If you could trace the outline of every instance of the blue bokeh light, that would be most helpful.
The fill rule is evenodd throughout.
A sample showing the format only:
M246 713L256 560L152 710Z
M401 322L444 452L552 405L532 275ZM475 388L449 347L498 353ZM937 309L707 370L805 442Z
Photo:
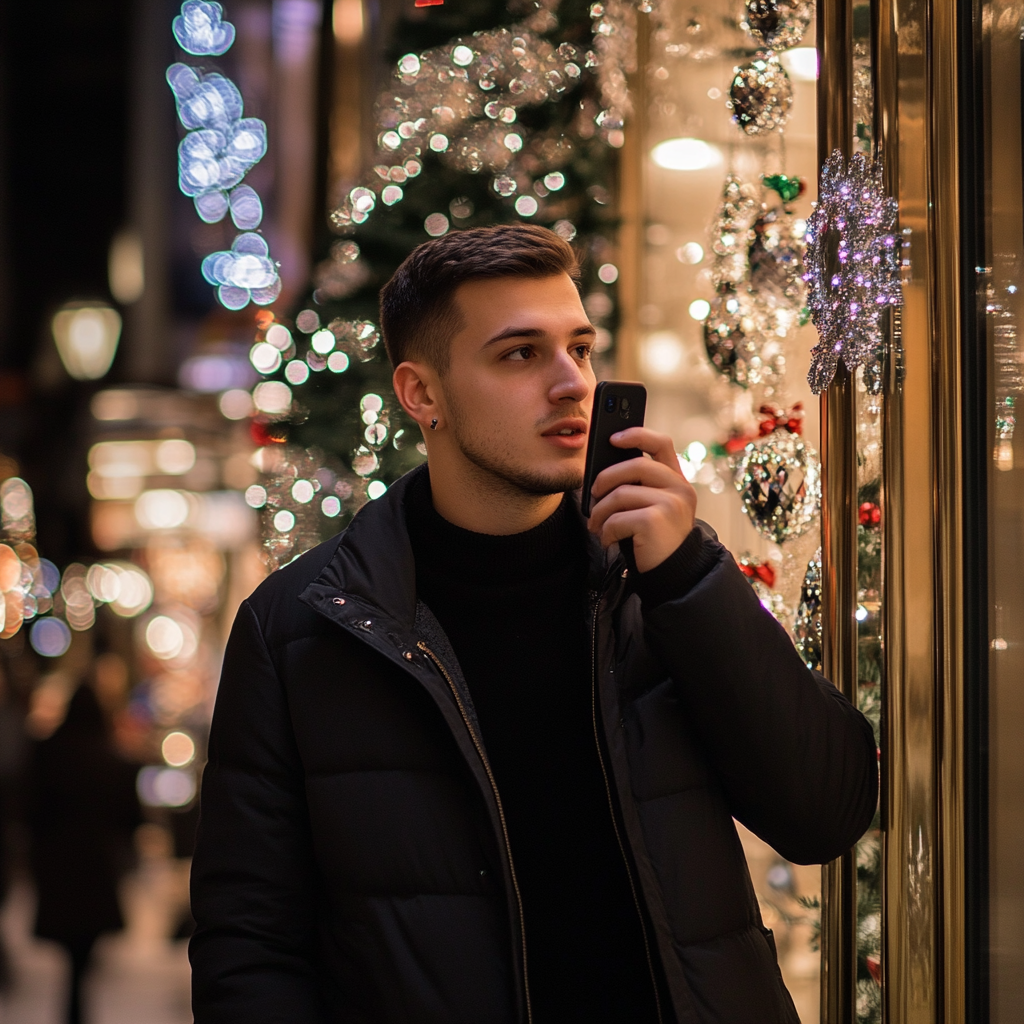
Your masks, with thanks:
M241 230L252 230L258 227L262 219L263 213L262 203L257 193L249 185L238 185L229 196L231 216L236 227Z
M174 18L172 25L173 33L179 45L189 54L217 56L224 54L231 46L235 37L235 30L232 24L223 20L223 9L219 3L200 0L188 0L181 6L181 14Z
M234 310L241 309L251 300L262 305L270 304L280 293L281 285L276 264L269 257L269 250L265 239L259 234L248 232L237 236L232 245L231 250L214 252L204 259L201 267L204 278L211 284L218 286L218 299L226 308Z
M194 197L194 202L197 213L202 220L207 223L216 223L222 220L229 207L229 200L227 195L223 190L203 193Z
M232 81L217 73L212 73L199 76L193 69L177 63L167 70L167 80L175 96L179 118L183 126L190 130L201 128L226 128L242 117L243 100L239 91Z
M179 145L179 186L184 194L193 197L208 192L228 189L239 183L244 176L266 153L266 125L258 119L241 119L223 131L215 129L201 129L189 132Z
M187 132L178 147L179 188L193 199L197 214L205 223L220 223L229 212L234 225L241 231L229 251L212 253L202 263L202 274L216 288L218 301L228 309L241 310L250 300L264 306L276 300L283 286L265 240L253 231L262 223L263 209L259 195L249 186L240 184L245 175L267 153L267 126L259 118L243 118L244 103L240 91L230 79L216 72L204 73L178 61L167 68L166 79L175 97L179 119ZM188 0L173 23L173 32L181 47L191 54L221 55L234 41L235 28L223 19L223 8L217 3Z
M33 625L29 634L30 644L37 653L45 657L59 657L67 651L71 642L71 632L68 626L60 619L52 617L45 617L37 620Z

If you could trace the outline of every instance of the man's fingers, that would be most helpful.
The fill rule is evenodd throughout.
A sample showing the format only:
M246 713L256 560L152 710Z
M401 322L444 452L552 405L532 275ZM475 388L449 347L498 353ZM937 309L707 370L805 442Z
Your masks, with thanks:
M635 484L668 489L678 487L685 479L680 472L673 472L662 463L642 458L635 458L614 465L605 469L596 477L592 491L593 496L599 499L617 487L628 484Z
M608 517L617 512L645 508L665 503L671 500L667 491L638 485L625 484L618 487L600 501L595 504L592 510L589 525L591 530L597 532Z
M600 531L600 541L603 547L607 548L612 544L635 536L643 526L645 511L638 509L615 512L606 520Z
M631 427L612 435L610 439L614 446L624 448L637 448L650 455L657 462L673 470L677 475L682 475L672 438L668 435L656 432L646 427Z

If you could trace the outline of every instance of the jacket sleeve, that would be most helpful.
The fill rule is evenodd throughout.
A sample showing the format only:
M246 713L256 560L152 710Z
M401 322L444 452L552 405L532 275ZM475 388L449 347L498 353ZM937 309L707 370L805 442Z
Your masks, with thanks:
M667 600L664 573L658 581L658 601L639 584L648 641L677 686L677 692L708 759L722 785L733 815L783 856L796 863L825 863L846 851L867 831L876 808L878 779L876 746L869 722L824 677L806 667L782 626L766 611L727 550L706 534L703 541L706 570L698 580L686 579Z
M228 641L211 731L208 762L203 776L201 817L191 876L192 911L197 925L188 949L193 971L193 1011L196 1024L317 1024L326 1020L315 967L316 885L302 767L292 732L286 700L253 608L247 601L240 608Z

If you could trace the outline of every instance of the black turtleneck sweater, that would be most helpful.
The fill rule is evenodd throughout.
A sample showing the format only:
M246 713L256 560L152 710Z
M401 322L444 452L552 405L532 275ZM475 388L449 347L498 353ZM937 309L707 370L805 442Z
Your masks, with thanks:
M585 528L568 495L554 514L535 529L509 537L478 534L452 525L435 511L426 472L410 489L407 516L415 557L417 593L436 616L452 644L470 692L506 816L513 860L523 901L529 981L535 1024L648 1024L657 1020L651 969L646 955L640 918L614 828L594 731Z

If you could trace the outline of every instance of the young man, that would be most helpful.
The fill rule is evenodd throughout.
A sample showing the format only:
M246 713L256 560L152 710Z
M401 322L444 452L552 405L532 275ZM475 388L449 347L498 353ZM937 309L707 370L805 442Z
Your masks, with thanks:
M398 399L423 430L429 461L361 510L347 530L275 574L240 608L228 647L204 776L202 822L193 869L194 1012L197 1024L713 1024L798 1024L751 887L733 816L797 863L827 862L849 848L870 823L876 800L876 758L870 726L826 680L808 670L709 528L695 521L696 493L681 475L670 438L643 428L624 430L615 443L649 453L600 474L592 517L584 522L578 504L594 380L590 359L595 335L579 301L572 248L548 230L518 225L455 232L417 248L382 291L381 319Z

